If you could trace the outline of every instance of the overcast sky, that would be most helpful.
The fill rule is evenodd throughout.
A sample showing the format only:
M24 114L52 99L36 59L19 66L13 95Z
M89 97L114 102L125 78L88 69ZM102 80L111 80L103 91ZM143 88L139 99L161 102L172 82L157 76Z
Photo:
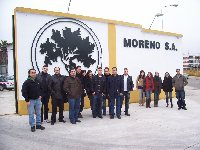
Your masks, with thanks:
M183 52L200 53L200 0L72 0L70 9L69 13L76 14L85 15L94 17L98 17L108 19L117 20L135 23L140 24L145 28L149 28L150 25L156 13L160 13L162 8L164 14L163 19L164 27L164 31L179 33L183 34ZM8 42L12 42L12 15L16 7L22 7L31 8L61 12L67 12L69 0L0 0L0 40L7 40ZM156 19L151 29L162 30L162 17ZM178 7L169 7L173 4L178 4Z

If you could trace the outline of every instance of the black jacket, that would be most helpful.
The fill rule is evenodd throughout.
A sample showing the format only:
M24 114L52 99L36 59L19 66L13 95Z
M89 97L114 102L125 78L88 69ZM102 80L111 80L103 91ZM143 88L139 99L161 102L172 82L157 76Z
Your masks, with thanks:
M38 74L36 78L36 80L40 83L42 90L42 96L46 96L49 97L50 96L50 92L49 88L48 84L49 85L51 79L51 75L47 73L48 74L46 74L42 72Z
M106 91L105 89L106 93L106 97L108 97L108 79L111 75L112 74L106 75L104 74L106 81Z
M87 94L87 95L91 95L94 91L93 90L93 83L92 78L88 77L87 76L85 83L85 87Z
M115 96L121 94L119 93L123 93L123 84L121 76L117 75L115 76L111 75L108 79L108 83L107 84L109 96L110 98L115 97Z
M102 77L100 77L97 75L95 75L92 80L92 89L93 87L92 91L96 93L94 94L99 94L97 93L102 94L102 93L105 94L106 90L106 83L105 76L102 75Z
M58 75L54 74L55 75L51 76L51 81L50 79L49 87L51 94L52 98L55 99L62 99L62 100L66 99L66 96L64 91L63 88L64 81L66 77L62 75Z
M41 91L42 89L38 81L34 80L29 77L23 84L22 87L22 95L25 99L26 102L29 102L31 98L31 100L34 100L40 98L38 97L42 95Z
M167 77L164 77L163 84L163 91L168 92L172 92L173 91L172 78L171 76Z
M134 85L132 80L132 76L129 76L128 74L127 83L127 90L128 92L133 91ZM122 88L124 91L124 75L121 76L122 80Z

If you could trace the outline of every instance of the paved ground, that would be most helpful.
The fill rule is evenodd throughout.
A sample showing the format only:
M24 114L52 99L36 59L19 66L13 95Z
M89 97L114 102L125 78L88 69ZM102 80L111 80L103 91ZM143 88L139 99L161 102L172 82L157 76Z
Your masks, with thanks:
M49 124L44 124L46 131L36 131L35 133L31 133L28 124L28 117L26 116L10 115L0 116L0 150L32 150L30 149L39 150L43 149L56 150L66 149L77 150L75 149L82 150L105 150L125 150L129 149L144 150L182 150L186 149L191 150L200 150L200 108L200 102L199 97L200 89L198 85L192 87L186 86L186 100L188 111L181 110L177 110L176 99L173 99L175 107L173 108L166 108L164 100L159 101L159 107L155 108L147 109L143 107L139 107L138 104L130 104L130 110L131 116L129 117L123 115L121 120L116 119L112 120L107 116L102 119L95 119L91 118L91 110L84 110L82 122L72 126L67 119L67 123L58 123L53 126ZM68 118L68 112L65 112L65 118Z

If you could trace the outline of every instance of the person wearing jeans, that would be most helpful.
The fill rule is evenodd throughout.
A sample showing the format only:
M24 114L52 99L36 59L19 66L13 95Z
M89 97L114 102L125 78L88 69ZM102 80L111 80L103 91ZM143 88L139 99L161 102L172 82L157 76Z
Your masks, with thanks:
M81 122L78 120L78 116L80 108L80 104L81 98L71 98L68 100L69 104L69 118L71 123L73 124L77 122Z
M26 103L27 101L27 105L29 116L29 123L31 127L31 131L34 132L35 132L35 129L39 129L43 130L46 128L41 125L41 95L42 95L41 91L42 89L38 81L34 80L36 79L36 70L34 69L30 69L28 72L28 79L23 83L22 88L22 95L25 99ZM35 123L34 112L36 115L36 121ZM36 127L35 125L36 123Z
M82 92L82 85L81 80L77 77L76 76L76 71L74 68L70 70L70 76L65 79L63 86L63 88L66 93L68 97L69 107L69 116L70 122L73 124L77 124L75 123L80 122L82 121L78 120L78 117L80 109L80 104Z
M112 69L112 74L108 79L108 84L107 82L108 86L107 84L108 88L108 91L111 103L110 106L111 111L110 118L110 119L114 119L115 114L114 112L115 100L116 102L116 115L118 119L121 119L121 98L123 95L123 84L121 76L120 77L117 73L117 69L118 68L114 67Z
M185 96L184 85L185 87L188 83L186 78L181 74L180 73L180 69L176 69L177 74L173 77L172 82L174 88L175 86L176 97L178 100L177 104L178 106L178 110L182 109L187 110L185 100Z
M144 80L143 87L144 90L146 94L146 108L152 108L150 106L151 100L151 96L152 92L154 89L154 83L153 76L151 72L148 72L148 73Z

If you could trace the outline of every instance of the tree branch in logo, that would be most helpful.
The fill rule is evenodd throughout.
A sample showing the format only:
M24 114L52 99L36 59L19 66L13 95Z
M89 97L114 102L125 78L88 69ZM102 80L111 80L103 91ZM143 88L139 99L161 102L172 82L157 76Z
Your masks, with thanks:
M60 32L60 31L52 29L52 31L51 42L49 38L48 37L45 43L41 43L40 48L40 53L42 54L46 54L44 62L47 65L52 65L52 62L57 62L58 57L60 57L62 62L65 66L66 70L69 72L70 69L76 67L76 64L72 61L76 59L79 63L80 61L84 66L88 68L96 62L97 61L92 58L92 53L94 52L95 44L90 42L89 40L89 36L85 37L87 38L82 38L80 28L74 31L71 31L71 28L64 27L66 28L62 30L62 36Z

